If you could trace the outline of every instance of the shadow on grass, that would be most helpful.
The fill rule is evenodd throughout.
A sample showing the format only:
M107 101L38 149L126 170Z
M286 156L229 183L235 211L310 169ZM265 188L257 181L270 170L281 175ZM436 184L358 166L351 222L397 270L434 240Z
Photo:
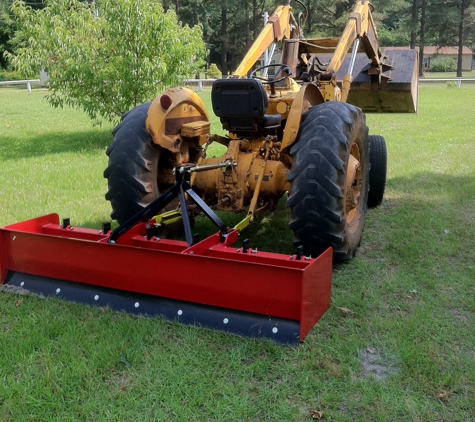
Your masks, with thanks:
M259 219L242 230L240 239L232 246L237 248L241 247L243 240L248 239L250 248L270 252L286 254L295 254L297 249L292 243L293 234L288 228L288 224L290 217L290 212L286 206L287 195L280 199L275 212L266 211ZM201 240L219 231L210 220L205 217L199 215L193 228L193 233L199 233ZM228 227L233 227L246 217L246 213L221 212L217 212L218 215Z
M475 177L464 176L460 177L429 173L421 173L408 178L397 178L388 180L387 195L380 207L368 211L366 219L367 223L361 248L356 258L377 254L391 254L398 261L412 254L419 257L421 265L425 260L424 256L436 255L441 241L446 235L445 230L450 230L450 236L458 236L461 243L470 251L470 235L475 229ZM288 229L290 215L286 205L286 195L280 200L276 211L265 213L258 222L252 224L243 230L241 240L234 245L240 247L243 239L249 239L250 247L269 252L288 254L297 253L292 243L292 231ZM219 231L207 217L198 216L192 231L199 234L202 240ZM242 220L246 215L227 212L217 212L228 227L232 227ZM92 219L82 226L100 230L103 222L97 219ZM386 245L382 249L378 245L381 241ZM113 221L113 228L117 227L117 222ZM183 235L178 239L185 240ZM372 248L373 243L376 249Z
M76 152L85 153L98 150L105 150L112 142L113 138L109 130L93 130L85 132L59 133L50 133L32 138L23 138L19 139L7 137L0 137L0 160L12 160L24 158L38 157L53 154Z
M249 239L249 248L257 248L262 251L289 254L295 254L297 250L292 243L292 232L288 229L289 211L285 206L286 196L280 200L277 209L273 212L268 212L263 215L260 220L251 224L242 231L241 239L232 246L237 248L242 246L242 240ZM220 231L205 215L200 215L195 219L195 223L192 229L193 234L199 234L200 239L202 240ZM228 227L233 227L245 218L246 213L220 212L216 213ZM99 219L91 219L81 224L80 226L95 229L101 229L103 222ZM184 233L177 233L171 238L184 241L186 240ZM118 228L118 223L114 220L112 223L112 229Z

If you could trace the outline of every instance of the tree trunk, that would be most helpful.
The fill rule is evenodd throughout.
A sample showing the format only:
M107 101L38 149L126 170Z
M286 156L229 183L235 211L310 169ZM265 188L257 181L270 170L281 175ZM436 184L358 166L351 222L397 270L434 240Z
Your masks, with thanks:
M463 55L464 35L465 17L467 6L467 0L461 0L460 17L458 36L458 46L457 69L457 77L462 77L462 63Z
M410 48L415 50L416 45L417 33L417 29L419 6L419 1L417 0L413 0L412 5L412 10L411 29Z
M251 45L250 32L250 25L249 6L249 1L245 0L245 33L246 39L245 43L246 47L246 51L248 51Z
M422 0L421 9L420 31L419 50L419 76L423 77L424 73L424 49L425 37L426 15L426 7L428 0Z
M233 36L233 41L231 49L230 47L231 59L231 63L230 68L231 66L231 73L232 71L233 73L237 66L236 65L236 50L238 41L237 38L236 31Z
M307 29L308 35L310 35L312 31L312 5L310 0L307 3L307 10L308 14L307 19Z
M194 24L195 26L199 24L198 9L198 1L196 0L194 0L193 11L194 20Z
M257 38L258 34L258 27L259 29L258 23L258 19L257 0L253 0L253 27L254 25L253 32L253 38L254 40Z
M227 38L226 34L227 30L227 10L225 5L223 3L221 10L221 59L220 57L221 63L221 69L223 78L227 77L228 70L227 61Z

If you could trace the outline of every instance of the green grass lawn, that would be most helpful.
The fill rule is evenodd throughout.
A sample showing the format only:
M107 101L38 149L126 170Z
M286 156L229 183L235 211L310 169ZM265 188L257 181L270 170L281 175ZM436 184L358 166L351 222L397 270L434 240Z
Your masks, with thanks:
M367 115L370 134L384 135L388 145L388 182L383 206L368 212L362 244L356 259L334 268L331 308L298 349L279 346L269 343L168 323L158 318L150 319L48 299L0 292L0 421L301 421L312 420L312 411L323 411L323 421L475 421L475 118L475 86L467 84L456 90L443 86L421 86L418 115ZM103 199L108 185L101 175L108 162L104 152L111 139L109 126L93 129L84 114L70 109L51 109L43 99L43 90L0 89L0 226L52 212L71 218L73 225L99 228L109 217L109 204ZM285 252L291 250L285 205L282 201L277 212L249 230L251 243L263 250ZM210 229L200 220L196 226L205 232Z

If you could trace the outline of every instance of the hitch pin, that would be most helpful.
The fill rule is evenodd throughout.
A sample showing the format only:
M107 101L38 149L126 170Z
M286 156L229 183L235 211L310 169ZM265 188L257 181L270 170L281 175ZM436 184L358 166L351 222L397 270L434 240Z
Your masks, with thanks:
M191 173L200 172L222 168L226 170L233 167L235 167L239 164L231 160L227 160L224 162L215 164L203 165L197 165L193 167L182 166L180 167L174 167L173 172L174 176L177 172L181 174L187 173Z
M238 163L236 163L231 160L227 160L224 162L215 164L205 165L198 165L194 167L191 167L189 171L193 173L194 172L199 172L216 169L221 168L225 170L230 169L228 168L236 167Z

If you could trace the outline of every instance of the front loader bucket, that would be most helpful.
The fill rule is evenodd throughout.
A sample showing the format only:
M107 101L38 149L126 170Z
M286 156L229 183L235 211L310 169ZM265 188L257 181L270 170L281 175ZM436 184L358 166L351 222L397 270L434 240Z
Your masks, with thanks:
M368 60L365 54L359 54L355 64L355 77L351 85L348 99L348 103L358 106L365 112L406 113L417 113L418 86L418 55L416 50L406 49L396 49L386 48L383 52L383 56L388 56L384 63L391 66L395 69L384 72L381 83L371 82L370 77L365 71L368 65ZM388 77L387 81L384 77Z
M355 62L352 81L347 102L360 108L366 113L376 112L393 113L417 113L418 89L418 54L416 50L391 48L383 49L382 55L387 57L384 61L385 65L393 66L393 69L384 71L379 82L378 75L372 76L368 75L369 61L365 53L358 53ZM345 59L337 74L337 80L341 83L349 67L350 59L350 53Z
M66 222L60 225L58 214L46 216L0 228L0 269L1 281L46 296L56 296L79 302L111 307L145 315L159 315L188 324L211 328L249 337L264 337L278 343L295 344L302 341L330 305L332 262L332 250L329 249L316 259L276 254L230 247L239 237L239 230L231 231L224 240L219 233L191 246L184 242L147 236L146 223L139 223L114 243L108 242L109 236L101 231L72 227Z

